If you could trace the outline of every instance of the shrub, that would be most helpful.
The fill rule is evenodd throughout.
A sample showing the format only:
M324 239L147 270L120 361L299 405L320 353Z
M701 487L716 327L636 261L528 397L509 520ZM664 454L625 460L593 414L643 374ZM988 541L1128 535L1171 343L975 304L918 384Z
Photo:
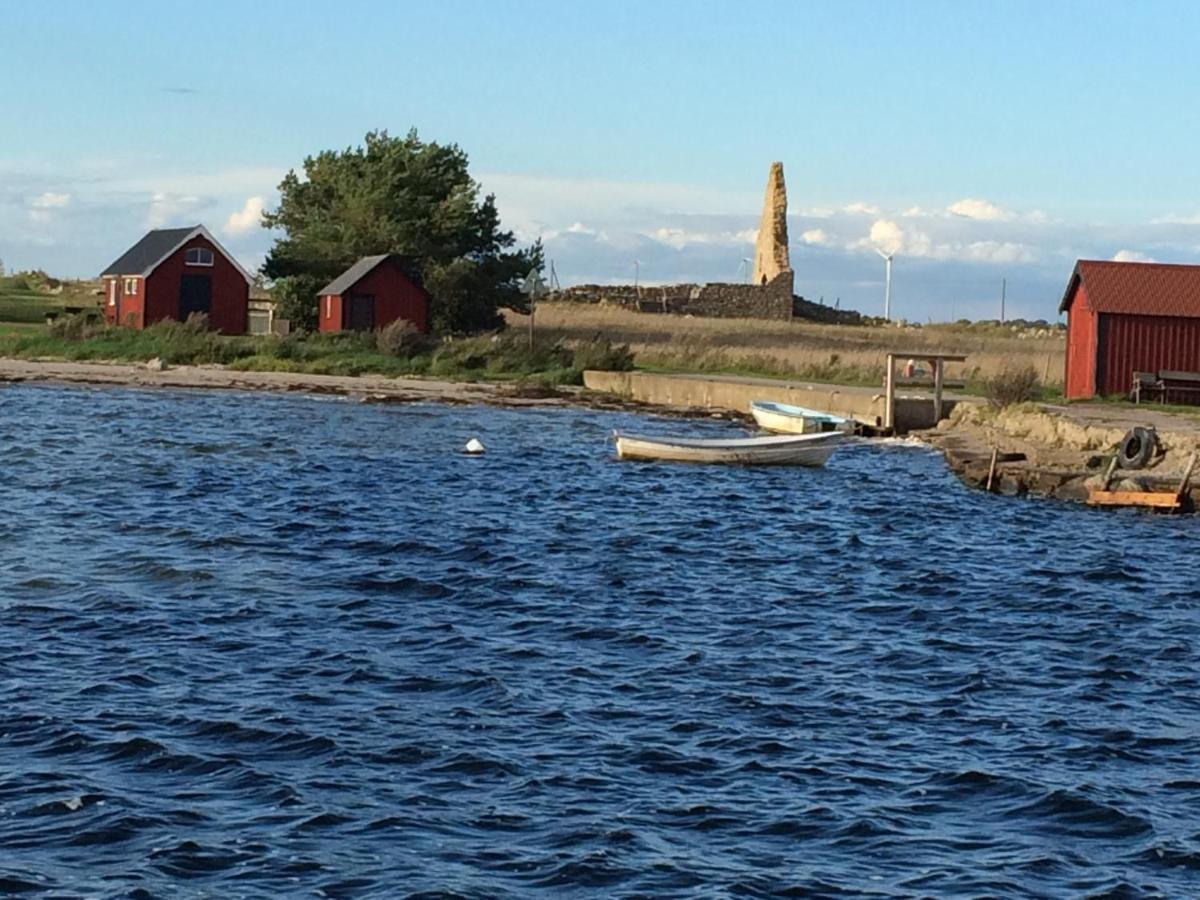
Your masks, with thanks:
M573 351L573 367L580 370L589 369L612 371L631 371L634 367L634 356L628 345L615 345L609 340L598 335L589 341L579 344Z
M185 334L193 335L205 333L210 331L210 317L205 313L192 312L180 326L180 331Z
M407 358L421 351L425 346L425 337L414 324L404 319L397 319L375 333L376 348L383 354L399 358Z
M48 325L48 331L51 336L65 340L74 341L86 340L105 330L105 324L93 315L85 313L77 313L70 315L63 315L56 318Z
M1009 367L984 382L984 395L993 407L1001 408L1025 402L1035 401L1040 398L1042 392L1040 380L1033 366L1025 367Z

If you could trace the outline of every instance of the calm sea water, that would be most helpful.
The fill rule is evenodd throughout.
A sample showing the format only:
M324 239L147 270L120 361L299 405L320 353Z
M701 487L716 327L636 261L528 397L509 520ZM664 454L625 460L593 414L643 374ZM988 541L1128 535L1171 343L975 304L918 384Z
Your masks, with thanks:
M718 434L733 427L572 410L518 411L480 407L376 406L301 397L11 386L0 390L0 895L71 897L348 897L1200 896L1200 662L1195 520L1094 512L1068 505L997 498L961 489L936 455L910 446L863 446L839 451L825 470L705 468L612 462L605 437L614 426ZM456 454L471 435L490 447L483 459Z

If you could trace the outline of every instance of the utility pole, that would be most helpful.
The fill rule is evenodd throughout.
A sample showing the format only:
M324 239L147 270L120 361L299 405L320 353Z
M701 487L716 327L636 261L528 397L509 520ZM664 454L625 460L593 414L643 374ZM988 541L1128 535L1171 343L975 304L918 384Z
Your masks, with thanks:
M1006 312L1005 308L1006 304L1006 278L1002 278L1002 287L1000 305L1000 323L1005 324Z

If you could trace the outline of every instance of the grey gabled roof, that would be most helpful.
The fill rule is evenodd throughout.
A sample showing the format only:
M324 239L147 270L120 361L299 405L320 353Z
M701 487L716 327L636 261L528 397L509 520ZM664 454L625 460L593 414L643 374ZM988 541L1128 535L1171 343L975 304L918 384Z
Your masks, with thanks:
M390 259L397 263L404 275L417 286L423 288L422 280L411 260L399 254L381 254L361 258L332 281L317 292L319 296L343 294L383 262Z
M216 240L202 224L183 228L152 230L103 271L101 277L112 275L123 276L147 276L161 263L185 243L196 236L204 237L230 262L234 265L247 281L253 283L253 278Z
M112 275L140 275L166 257L176 247L190 236L199 226L181 228L152 230L103 271L101 276Z

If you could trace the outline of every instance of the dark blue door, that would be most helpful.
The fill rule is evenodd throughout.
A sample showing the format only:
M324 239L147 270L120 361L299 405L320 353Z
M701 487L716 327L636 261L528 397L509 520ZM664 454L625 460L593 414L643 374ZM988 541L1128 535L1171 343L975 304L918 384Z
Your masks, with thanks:
M179 321L186 321L189 316L194 313L211 314L211 277L202 275L183 275L180 288Z
M348 318L348 329L358 331L370 331L374 329L374 295L352 294L348 298L349 303Z

